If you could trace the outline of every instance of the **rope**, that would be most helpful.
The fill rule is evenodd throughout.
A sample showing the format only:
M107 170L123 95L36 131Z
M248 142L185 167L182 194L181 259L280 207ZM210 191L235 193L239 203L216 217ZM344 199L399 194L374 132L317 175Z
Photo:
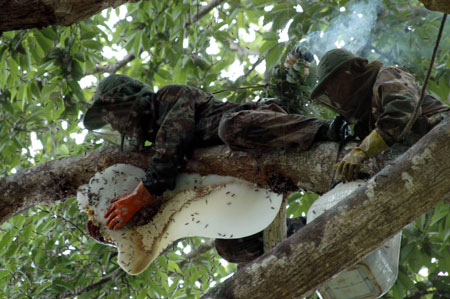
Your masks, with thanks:
M410 119L401 134L399 140L402 140L411 128L414 122L415 122L418 115L418 112L422 105L424 100L425 91L428 84L429 79L431 75L431 73L436 56L439 45L442 35L446 20L447 14L444 14L442 19L437 38L430 63L427 75L426 76L424 83L422 87L421 93L419 101L416 106Z

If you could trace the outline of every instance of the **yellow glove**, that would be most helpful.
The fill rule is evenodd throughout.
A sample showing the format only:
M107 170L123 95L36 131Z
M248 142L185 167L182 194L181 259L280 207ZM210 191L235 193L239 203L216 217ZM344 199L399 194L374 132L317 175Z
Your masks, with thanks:
M357 178L360 169L363 161L367 159L376 155L384 150L388 147L384 140L378 133L376 130L373 130L361 143L359 147L353 148L342 160L337 166L337 177L342 176L342 181L344 182L351 181Z

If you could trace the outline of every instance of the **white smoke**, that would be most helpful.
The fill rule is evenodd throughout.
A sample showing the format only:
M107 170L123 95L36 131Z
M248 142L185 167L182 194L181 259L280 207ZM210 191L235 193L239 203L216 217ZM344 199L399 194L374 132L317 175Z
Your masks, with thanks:
M344 48L356 54L366 43L370 36L370 32L376 22L377 14L377 7L381 4L382 0L368 0L366 1L359 1L348 8L341 8L341 12L339 16L332 21L326 31L313 32L307 35L304 41L308 44L308 48L311 52L320 57L329 50L336 48Z

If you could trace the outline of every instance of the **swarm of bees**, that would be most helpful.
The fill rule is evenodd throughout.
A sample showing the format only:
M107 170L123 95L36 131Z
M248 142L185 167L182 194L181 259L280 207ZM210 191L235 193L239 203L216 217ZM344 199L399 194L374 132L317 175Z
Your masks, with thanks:
M134 225L130 222L118 230L111 230L106 227L106 220L103 216L113 198L132 191L144 177L145 173L142 169L126 164L116 164L95 175L88 184L81 186L78 191L77 198L80 210L86 212L90 220L96 225L100 227L100 233L104 240L117 245L119 265L128 273L136 275L140 273L162 252L175 241L183 237L194 236L217 238L239 238L251 235L262 230L272 222L279 210L282 196L265 189L259 188L253 183L233 177L213 175L203 176L196 174L178 174L177 179L177 187L173 190L166 191L162 196L162 204L158 211L149 222L143 225Z

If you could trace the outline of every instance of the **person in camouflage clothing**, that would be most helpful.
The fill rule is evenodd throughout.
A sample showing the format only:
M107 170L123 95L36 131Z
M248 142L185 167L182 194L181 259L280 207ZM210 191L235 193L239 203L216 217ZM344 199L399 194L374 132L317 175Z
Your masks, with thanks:
M332 122L300 115L286 113L284 109L272 102L238 104L218 101L212 95L193 87L175 84L163 87L156 93L148 86L139 81L123 75L110 75L99 83L93 97L93 103L86 113L84 119L84 124L87 129L94 130L101 128L107 124L122 134L136 139L141 146L146 141L151 141L156 153L151 160L144 179L133 193L116 198L106 212L107 226L111 229L118 229L128 222L141 208L148 205L166 190L175 188L176 172L195 147L207 146L226 143L231 149L240 151L281 149L294 146L306 151L316 140L340 140L348 127L339 119Z
M346 121L355 125L354 130L355 134L362 140L360 145L347 154L338 165L337 176L341 176L344 182L356 179L363 161L379 153L396 142L411 145L416 142L447 115L450 107L431 95L426 93L418 115L411 129L404 138L399 139L402 132L411 117L420 97L421 89L414 80L413 76L399 67L385 66L379 61L368 63L367 59L359 57L344 49L334 49L326 53L321 60L318 67L319 82L312 94L312 98L344 117Z

